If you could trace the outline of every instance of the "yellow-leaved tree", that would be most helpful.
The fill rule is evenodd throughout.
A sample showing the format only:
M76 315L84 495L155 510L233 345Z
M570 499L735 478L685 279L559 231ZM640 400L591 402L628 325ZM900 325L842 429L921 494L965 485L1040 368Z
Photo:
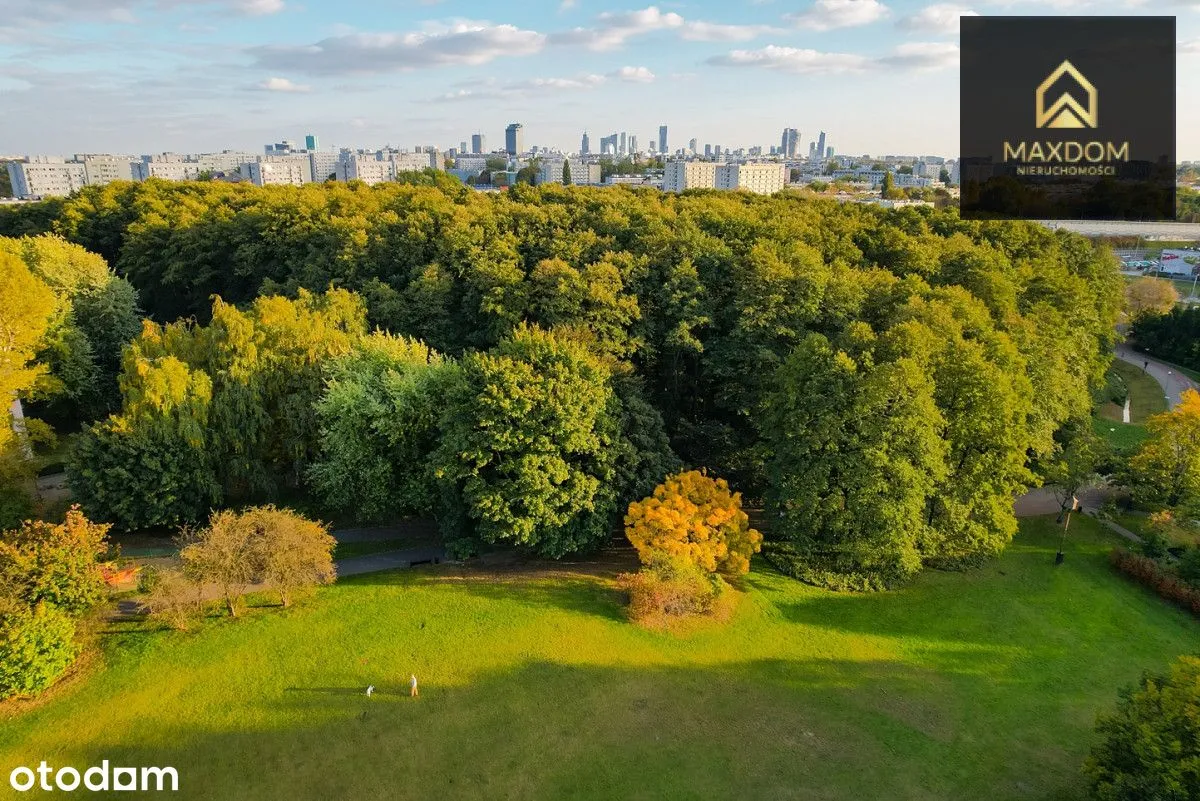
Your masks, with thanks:
M1136 500L1150 505L1194 511L1200 509L1200 393L1189 389L1182 392L1180 404L1171 411L1153 416L1147 421L1146 426L1150 436L1129 461L1131 489Z
M689 471L668 477L648 498L630 504L625 520L626 534L644 564L649 564L658 557L683 558L710 573L741 574L748 572L750 556L761 549L762 535L750 526L747 515L741 510L741 493L731 492L725 479L713 479L698 471Z

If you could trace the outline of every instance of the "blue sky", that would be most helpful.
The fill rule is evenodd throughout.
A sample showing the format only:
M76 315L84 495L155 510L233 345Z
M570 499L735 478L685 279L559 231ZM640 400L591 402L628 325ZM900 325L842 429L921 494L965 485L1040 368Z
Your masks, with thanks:
M453 146L480 130L492 146L501 145L507 122L523 122L526 143L576 149L584 128L594 137L624 129L647 145L661 123L669 124L671 148L686 146L688 139L727 146L777 143L783 126L799 127L804 145L822 129L839 153L955 155L957 148L957 34L959 14L1161 14L1178 16L1178 119L1180 160L1200 157L1200 0L965 0L960 4L883 0L725 0L623 5L617 0L500 3L411 0L3 0L0 15L0 153L208 151L231 148L259 151L264 143L316 133L324 146Z

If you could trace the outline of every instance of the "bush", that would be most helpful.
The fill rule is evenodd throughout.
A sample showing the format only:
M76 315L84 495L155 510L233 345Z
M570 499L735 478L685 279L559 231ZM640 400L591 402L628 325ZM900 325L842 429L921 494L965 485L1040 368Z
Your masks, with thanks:
M46 689L68 668L79 653L74 642L75 623L69 615L51 605L41 602L31 607L16 599L7 599L0 603L0 699L12 697L33 695Z
M784 574L803 582L834 591L847 592L863 592L885 590L891 585L887 577L878 574L853 570L847 567L835 569L828 566L830 560L821 558L795 544L787 542L770 542L763 545L763 554L768 563Z
M1200 547L1193 547L1186 550L1181 557L1177 569L1178 575L1194 587L1200 588Z
M731 493L725 479L712 479L697 470L669 477L655 489L652 496L630 504L625 520L626 536L636 549L643 564L648 564L662 555L683 558L709 573L743 574L748 572L750 556L761 549L762 534L749 527L748 516L741 510L741 493Z
M1113 550L1110 555L1110 561L1118 569L1154 591L1164 598L1200 616L1200 589L1190 584L1179 575L1156 560L1118 548Z
M655 623L670 618L710 614L725 591L725 581L683 558L659 556L652 559L648 565L635 574L622 574L619 578L620 587L629 594L628 614L632 620L643 623Z
M1104 801L1184 801L1200 797L1200 658L1194 656L1181 656L1165 676L1144 675L1138 687L1122 690L1116 712L1099 717L1096 728L1102 741L1093 748L1084 766L1092 797Z
M181 571L175 570L153 571L154 578L144 600L144 604L150 619L158 621L171 628L183 631L190 629L200 615L202 608L199 585L189 580Z
M27 521L18 529L0 534L0 581L23 602L31 606L46 600L71 613L79 613L103 599L106 594L106 586L96 558L108 550L106 537L109 525L90 522L76 505L68 511L64 524L54 524L42 521Z

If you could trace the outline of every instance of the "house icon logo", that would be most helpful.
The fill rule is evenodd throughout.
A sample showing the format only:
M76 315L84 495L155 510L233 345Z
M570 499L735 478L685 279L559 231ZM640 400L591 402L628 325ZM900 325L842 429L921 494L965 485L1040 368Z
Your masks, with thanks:
M1098 92L1092 83L1068 60L1064 60L1036 89L1036 128L1096 128L1098 124ZM1081 103L1077 97L1068 91L1063 91L1059 97L1048 104L1046 95L1057 82L1065 76L1073 80L1078 86L1079 97L1086 97L1086 103Z

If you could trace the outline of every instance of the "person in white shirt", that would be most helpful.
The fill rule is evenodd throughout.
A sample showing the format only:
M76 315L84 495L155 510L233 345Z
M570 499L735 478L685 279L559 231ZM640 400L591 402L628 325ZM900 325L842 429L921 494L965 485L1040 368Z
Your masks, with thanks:
M410 697L418 697L419 694L418 689L418 684L416 676L412 674L410 681Z

